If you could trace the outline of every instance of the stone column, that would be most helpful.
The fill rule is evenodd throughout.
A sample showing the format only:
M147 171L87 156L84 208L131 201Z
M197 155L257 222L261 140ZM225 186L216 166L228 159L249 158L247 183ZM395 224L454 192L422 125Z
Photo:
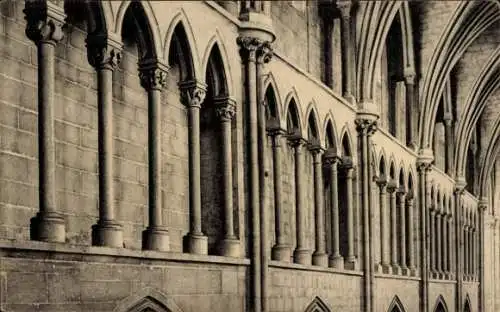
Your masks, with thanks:
M190 214L190 228L186 238L187 242L187 248L189 253L198 254L208 254L208 240L202 231L201 182L200 145L200 113L201 105L204 101L206 94L206 90L207 86L203 83L196 81L187 81L179 84L184 104L188 109L188 122L189 128L188 133L189 155L189 192Z
M432 277L436 274L436 253L437 249L436 242L435 221L436 211L436 207L434 206L433 205L429 213L430 229L430 251L429 249L430 255L430 271Z
M330 175L330 190L329 194L331 206L331 225L332 229L331 233L332 251L329 260L329 266L336 268L343 269L344 267L344 260L340 252L339 210L338 201L338 171L337 166L340 161L338 157L335 152L329 151L325 156L325 162L327 167L329 167Z
M463 233L464 241L464 251L463 255L464 259L464 280L468 280L469 276L469 257L470 251L469 246L468 227L468 221L466 218L465 221L462 232Z
M436 221L435 219L436 225L436 265L437 277L440 278L443 276L442 261L442 229L442 213L439 209L436 212Z
M453 122L451 114L445 114L444 119L445 129L445 145L446 151L445 172L450 176L454 176L454 166L453 162L454 158L454 135Z
M161 90L165 86L168 67L156 60L150 59L146 60L141 60L139 64L139 73L141 85L148 92L148 170L149 192L149 223L148 227L143 234L143 249L169 251L169 240L167 228L163 225L162 208L162 194L161 175L162 171L161 148L161 121L162 117L161 110Z
M418 194L420 195L419 206L419 213L418 220L419 218L420 256L420 272L421 276L420 291L420 296L421 298L419 308L420 311L425 312L429 311L428 301L429 299L429 256L430 252L429 243L429 230L428 207L431 203L430 197L429 176L429 172L431 168L432 157L429 156L427 151L423 150L417 161L417 167L419 175L418 184L419 182L419 189Z
M414 194L410 194L406 199L406 207L408 214L408 218L407 222L408 226L407 230L408 234L408 244L407 248L408 252L408 267L411 277L416 275L415 257L414 234L414 224L413 226L414 219L414 215L413 211L414 207Z
M396 194L397 186L395 182L391 181L388 186L389 197L391 218L391 262L393 274L401 274L399 263L398 265L398 255L397 248L398 244L397 225L397 215Z
M352 103L355 101L353 84L354 82L354 73L355 71L353 59L354 54L353 49L353 44L351 36L351 11L352 5L351 1L337 1L337 6L340 12L341 18L341 47L343 52L342 55L342 77L344 87L343 88L343 97Z
M417 131L418 121L414 119L418 116L416 114L415 99L415 87L414 89L415 81L415 74L414 69L406 68L404 74L406 94L406 126L407 130L406 135L406 145L415 150L416 150L417 146Z
M219 118L221 122L222 141L223 169L224 199L224 229L225 234L221 249L221 255L228 257L240 257L240 244L235 234L234 228L233 207L233 186L232 163L232 127L231 122L234 116L236 106L233 99L227 98L217 99L215 100L216 114Z
M351 269L354 269L356 265L356 258L354 254L354 214L353 195L354 197L353 188L353 168L351 164L345 164L346 185L346 189L347 197L345 198L347 209L347 224L348 228L347 233L348 238L347 255L346 261Z
M485 255L487 249L485 238L485 232L486 228L485 221L485 215L487 214L488 204L488 200L483 198L479 201L478 205L478 209L479 217L478 222L479 240L477 260L479 265L478 269L479 279L479 311L482 311L486 309L486 304L485 281L485 267L484 263ZM493 229L489 232L495 235L497 229Z
M465 179L457 179L454 191L454 201L455 223L455 228L454 226L456 241L454 254L455 254L455 276L457 284L455 296L457 298L457 302L463 302L463 296L462 292L463 286L463 268L464 270L463 253L463 219L462 195L466 186Z
M377 183L379 187L379 198L381 225L380 237L381 245L381 268L380 268L383 273L390 274L392 273L392 268L390 265L390 249L389 245L390 235L390 228L388 220L387 203L387 194L386 190L387 182L385 179L378 179Z
M303 147L306 142L305 140L299 137L293 137L291 143L294 148L295 158L295 185L296 207L296 238L297 242L295 251L294 252L294 262L299 264L310 265L311 263L311 252L306 245L306 219L307 215L304 206L304 201L303 196L305 190L303 185L304 181L303 172L304 174L303 165Z
M284 232L285 221L283 216L282 201L282 182L281 178L282 174L281 164L282 158L282 146L281 142L284 131L280 129L274 129L269 132L272 137L273 166L274 190L275 225L275 230L276 242L272 249L272 259L279 261L290 262L291 256L291 248L286 241L286 238Z
M409 271L407 265L406 260L406 193L401 188L397 193L399 206L400 216L400 238L399 236L400 242L400 263L402 274L409 275Z
M449 268L448 263L449 265L448 259L449 255L448 254L448 250L450 242L448 234L448 215L445 213L443 213L441 219L442 217L442 237L443 245L442 250L443 256L442 263L442 270L445 278L447 279L449 276Z
M39 182L39 212L31 221L31 239L49 242L65 242L66 236L66 226L64 216L57 211L56 198L56 178L55 173L56 169L54 129L55 57L55 46L64 36L62 29L65 19L65 15L61 8L50 2L32 1L26 2L25 11L27 23L26 34L37 45L38 75L38 126Z
M316 230L315 237L315 252L313 253L312 260L313 265L316 265L324 267L328 267L328 256L326 252L325 229L324 193L323 188L324 189L321 158L324 150L318 145L310 147L313 154L314 182L315 219Z
M99 138L98 142L99 172L99 220L92 228L92 244L97 246L118 247L123 247L123 233L122 226L115 219L113 173L113 92L112 88L113 80L113 71L119 63L121 56L121 43L117 40L110 39L104 34L95 34L87 38L87 51L89 63L96 69L98 85L98 134Z

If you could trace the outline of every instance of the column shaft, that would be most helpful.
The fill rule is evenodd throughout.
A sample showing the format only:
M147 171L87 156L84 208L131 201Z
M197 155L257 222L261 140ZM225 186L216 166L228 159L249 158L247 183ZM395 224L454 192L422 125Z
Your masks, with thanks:
M232 133L231 121L235 113L235 105L231 99L227 98L224 98L215 100L216 109L216 113L221 121L222 139L222 152L224 199L224 220L225 236L220 251L223 256L232 257L239 257L240 255L239 241L236 236L234 231L233 200L233 186L232 163Z
M438 211L436 214L436 239L437 243L436 260L436 267L438 274L442 274L443 271L442 266L442 252L443 254L442 247L442 219L441 212Z
M406 100L406 144L412 148L416 148L416 126L415 128L416 121L414 120L415 116L414 97L415 97L414 88L414 84L415 76L413 72L405 76Z
M346 199L347 211L348 235L347 262L355 262L354 247L354 214L353 195L354 197L353 188L353 168L351 167L346 169L346 191L347 195Z
M200 134L200 113L201 105L204 101L206 94L206 85L196 81L186 81L179 84L184 104L188 109L188 141L189 151L188 155L189 163L189 207L190 215L189 232L187 236L187 251L194 254L208 254L208 239L204 234L202 230L201 184Z
M31 221L31 239L50 242L65 242L66 234L64 217L57 211L56 198L56 180L55 176L56 166L54 132L54 104L55 82L55 46L63 37L62 27L65 17L64 13L58 8L54 8L52 3L45 2L26 2L25 11L27 23L26 32L27 36L37 44L38 73L38 133L39 189L39 212Z
M408 244L407 248L408 252L408 266L410 270L412 275L415 270L415 259L414 236L414 228L413 224L414 220L414 216L413 212L414 206L414 199L409 197L406 201L406 207L408 214L408 218L407 222L408 226Z
M326 267L328 264L328 255L326 254L325 227L324 197L323 189L324 189L322 173L322 164L321 160L322 150L316 147L313 151L314 184L315 217L316 233L315 241L316 249L313 255L313 264Z
M110 41L104 34L90 36L87 38L88 58L91 65L96 68L98 85L98 131L99 195L99 220L92 228L92 245L115 247L123 247L123 233L121 225L115 221L113 166L113 92L112 88L113 80L113 71L121 59L120 52L121 47L119 43Z
M448 232L448 220L447 222L448 217L445 213L442 217L442 228L443 236L442 234L443 246L443 251L442 249L443 255L443 271L447 278L448 272L449 274L448 259L449 255L448 254L449 241Z
M331 234L332 248L332 253L330 259L330 266L337 268L343 268L343 258L340 252L340 234L339 217L338 194L338 172L337 165L339 160L334 156L329 159L328 162L330 166L330 193L329 191L331 210L331 222L332 230Z
M435 223L435 214L436 214L434 210L430 211L430 263L430 272L435 274L436 270L436 253L437 249L436 244Z
M161 142L161 121L162 117L161 110L161 91L166 81L166 75L167 67L158 63L156 60L142 60L139 65L139 71L141 84L146 90L148 94L148 165L149 197L149 224L144 233L143 248L146 249L165 251L169 250L169 240L168 233L163 224L162 207L162 190L161 177L162 173Z
M406 194L402 192L399 193L400 216L400 247L400 264L405 274L407 269L406 256Z
M280 130L272 131L272 146L273 158L274 198L275 220L275 230L276 242L272 250L272 259L280 261L290 262L291 256L291 249L287 242L284 233L284 228L285 222L282 205L282 182L281 178L282 174L281 162L282 158L282 144L281 146L282 135Z
M353 83L353 76L354 70L352 46L351 31L351 13L350 15L351 6L350 2L345 2L336 4L340 8L341 16L341 45L343 53L342 54L342 68L343 86L344 84L343 92L343 96L349 100L354 100Z
M389 225L388 218L387 205L387 201L386 182L379 182L379 198L381 225L381 240L380 238L381 244L381 261L383 267L388 268L390 263L390 250L389 245L390 235L388 235ZM390 273L387 271L386 269L386 273Z
M397 246L398 247L397 223L397 214L396 193L396 189L397 188L393 187L389 189L390 206L391 216L391 263L393 268L393 272L397 275L399 271L398 258Z
M296 229L297 245L294 254L294 260L296 263L309 265L311 262L311 254L309 249L307 249L306 242L306 213L304 209L303 195L304 191L303 182L304 182L303 171L303 158L302 149L304 142L302 139L296 139L293 143L295 154L295 185L296 207Z
M469 247L469 243L467 226L464 226L463 230L462 231L464 239L464 250L463 254L464 262L464 279L467 280L469 275L469 252L470 254Z

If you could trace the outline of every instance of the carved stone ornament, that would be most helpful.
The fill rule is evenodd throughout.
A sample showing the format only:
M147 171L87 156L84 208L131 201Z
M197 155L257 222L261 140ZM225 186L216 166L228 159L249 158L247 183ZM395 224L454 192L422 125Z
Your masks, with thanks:
M356 119L355 122L357 131L361 133L360 134L364 135L371 136L376 132L377 128L377 122L376 120L366 119Z
M236 112L236 106L233 100L228 98L227 98L219 100L215 100L215 106L216 104L215 110L217 117L221 119L221 121L231 121L234 116Z
M181 91L181 98L184 104L189 107L196 107L200 108L205 98L207 86L201 82L193 81L189 81L187 82L183 82L178 85Z
M251 61L255 62L257 57L257 50L262 46L264 42L258 38L246 36L239 36L237 39L237 43L240 47L240 55L244 60Z
M261 44L262 45L258 47L257 54L257 61L260 63L269 63L272 58L273 54L273 49L270 42L266 41Z
M44 42L54 44L60 41L64 36L63 28L64 24L65 14L53 6L54 4L38 1L34 1L30 2L27 2L24 11L27 24L25 32L28 38L32 40L36 43Z
M327 151L324 156L324 161L325 167L330 168L337 165L341 163L341 158L338 156L333 154L329 154Z
M113 70L120 63L121 59L121 47L119 43L110 40L104 36L89 36L87 40L88 60L91 65L96 68L105 68Z
M154 61L146 61L139 64L139 75L141 86L147 90L147 91L152 90L161 90L166 84L166 80L168 69L168 67L158 62Z

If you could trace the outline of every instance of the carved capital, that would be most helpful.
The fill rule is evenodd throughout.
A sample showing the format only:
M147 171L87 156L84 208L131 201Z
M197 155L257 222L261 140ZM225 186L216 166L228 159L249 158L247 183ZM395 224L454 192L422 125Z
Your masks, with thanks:
M306 146L307 141L299 135L297 134L293 134L288 137L289 144L296 149L302 150L301 149L305 144Z
M61 8L54 3L42 1L26 1L26 3L24 11L27 24L25 32L28 38L38 44L43 42L44 43L55 44L64 38L63 27L65 23L65 15Z
M376 183L380 189L380 191L386 190L385 189L387 185L388 184L386 179L384 177L380 177L376 179Z
M256 62L257 53L257 49L262 45L262 41L254 37L244 36L239 36L237 39L237 43L240 47L240 56L241 56L243 60L250 62Z
M166 65L162 64L155 60L147 60L139 63L139 76L142 87L148 91L153 90L161 90L166 84L166 80L168 69Z
M350 19L351 15L352 2L348 0L338 0L336 4L339 11L342 19Z
M189 81L187 82L183 82L179 83L179 87L181 91L181 98L184 104L189 107L196 107L200 108L204 100L206 95L207 85L203 83L196 81Z
M356 130L362 135L371 136L376 132L377 128L377 120L369 119L356 119L355 122L356 126Z
M107 69L114 70L121 60L121 52L122 48L122 44L109 38L105 35L89 35L86 41L87 43L87 50L88 60L91 65L97 69Z
M324 159L324 163L327 168L337 168L337 165L341 163L341 158L337 155L335 153L331 153L327 151L325 154Z
M217 99L214 100L215 107L215 111L218 118L223 122L227 121L231 121L234 116L236 112L236 107L235 102L234 100L227 97L223 98Z
M273 55L273 49L270 42L266 41L267 42L264 42L258 47L257 52L257 62L262 64L263 63L269 63Z
M417 162L416 167L418 172L429 172L431 169L431 164L427 162Z

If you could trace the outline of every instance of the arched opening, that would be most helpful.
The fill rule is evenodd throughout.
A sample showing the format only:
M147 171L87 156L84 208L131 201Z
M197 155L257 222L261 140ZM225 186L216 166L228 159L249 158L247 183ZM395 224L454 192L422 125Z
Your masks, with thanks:
M320 144L319 139L316 119L314 115L312 109L309 114L308 121L308 140L310 144L316 144L316 145Z
M472 308L469 297L467 296L464 307L464 310L462 311L467 312L472 312Z
M434 310L434 312L448 312L447 306L445 302L443 297L441 296L440 296L437 301Z
M474 177L476 168L475 167L475 154L471 145L468 146L467 152L466 171L465 176L467 184L466 186L466 190L471 193L473 194L474 186Z
M205 77L207 85L206 95L204 101L201 105L200 116L200 163L202 222L202 231L208 238L208 254L218 254L218 244L224 237L224 192L214 192L214 190L224 190L224 171L222 149L223 142L221 124L216 112L217 105L221 102L227 101L227 87L224 66L218 45L215 43L211 50L206 68Z
M325 204L326 226L326 239L327 253L332 254L332 233L333 229L332 216L333 211L335 208L334 204L330 195L332 191L332 166L323 166L323 185ZM337 152L336 146L336 142L333 125L331 119L327 123L325 134L325 146L326 148L325 159L334 157L338 157ZM339 205L338 204L338 196L335 204ZM338 166L337 162L334 166ZM337 191L338 194L338 188Z
M329 312L331 311L329 307L327 305L321 298L317 297L315 297L315 299L309 304L305 310L305 312Z
M194 77L194 73L191 49L189 45L185 29L181 21L175 27L170 43L168 55L169 72L168 79L171 79L177 82L191 81Z
M288 105L288 109L286 118L287 132L290 135L300 135L300 126L299 117L297 106L295 99L292 98L289 103Z
M390 305L387 311L390 312L405 312L404 306L403 305L400 300L398 296L395 296Z
M442 99L441 99L436 116L434 128L433 148L434 152L434 165L441 170L445 172L446 158L446 140L445 135L444 108L444 104Z
M384 50L382 54L382 67L383 71L382 75L383 83L386 87L385 90L387 102L386 107L383 111L383 115L385 115L385 123L390 134L402 141L406 140L405 118L406 114L405 105L400 104L405 102L404 63L402 49L404 49L401 24L400 18L400 14L397 14L394 19L390 28L387 36Z

